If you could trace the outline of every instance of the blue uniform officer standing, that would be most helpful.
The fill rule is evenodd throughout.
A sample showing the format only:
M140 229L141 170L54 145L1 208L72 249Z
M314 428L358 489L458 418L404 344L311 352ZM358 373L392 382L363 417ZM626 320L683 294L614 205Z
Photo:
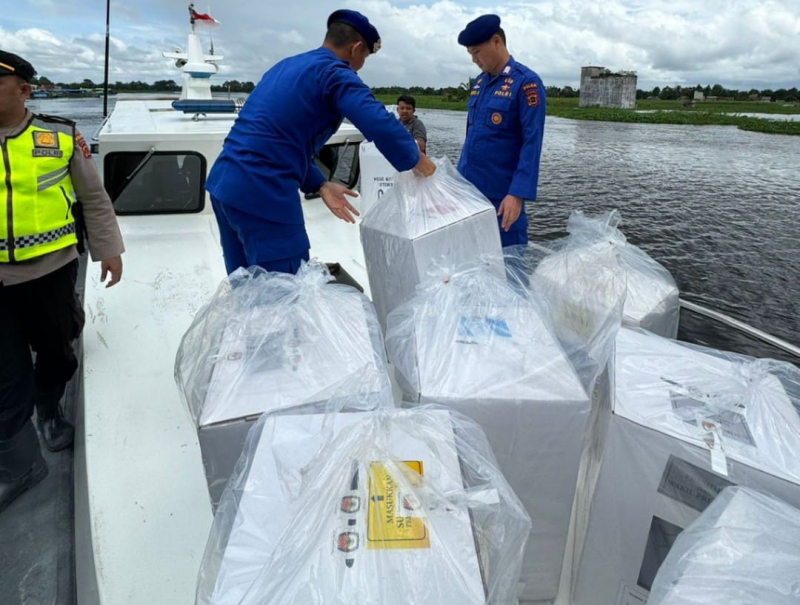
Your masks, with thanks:
M458 165L458 171L481 191L496 207L503 246L526 244L528 223L524 204L525 200L535 200L536 196L545 117L545 97L543 83L537 74L514 59L507 50L505 33L500 26L500 18L495 15L483 15L468 24L458 37L458 42L465 47L482 73L475 80L470 90L466 137Z
M259 265L270 271L295 273L303 260L308 260L310 244L304 225L304 218L298 188L306 193L317 192L334 215L352 224L358 212L345 197L357 195L342 185L327 181L312 158L347 117L375 145L399 172L414 168L421 176L430 176L436 167L419 149L410 134L376 99L357 74L368 56L380 48L379 33L362 14L348 10L337 10L328 18L326 38L320 48L282 60L266 72L243 107L208 177L207 186L219 226L226 267L229 274L240 267Z

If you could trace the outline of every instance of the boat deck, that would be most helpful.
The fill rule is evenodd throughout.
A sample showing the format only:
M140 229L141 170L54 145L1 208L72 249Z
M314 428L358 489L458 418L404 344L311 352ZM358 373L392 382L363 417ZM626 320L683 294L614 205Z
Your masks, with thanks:
M9 506L0 516L0 603L7 605L51 604L72 605L76 603L75 587L73 451L69 449L54 454L41 448L49 469L49 475L34 489L27 492ZM81 385L81 369L67 387L64 400L65 417L74 418ZM78 293L83 296L83 284L86 268L86 259L82 256L78 279ZM81 356L80 343L77 343L79 360Z
M199 308L210 299L225 275L214 215L208 211L196 215L121 217L120 223L127 250L124 277L119 286L106 290L92 271L87 276L84 376L85 403L79 422L75 453L76 565L78 603L89 604L194 603L196 579L212 520L212 516L195 426L182 403L173 376L174 359L181 339ZM369 292L357 226L339 221L319 199L303 202L313 255L327 262L338 262Z

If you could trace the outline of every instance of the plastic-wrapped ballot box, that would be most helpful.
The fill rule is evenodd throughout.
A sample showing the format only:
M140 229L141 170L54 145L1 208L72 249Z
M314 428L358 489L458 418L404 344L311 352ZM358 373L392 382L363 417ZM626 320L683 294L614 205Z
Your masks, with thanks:
M359 148L359 158L361 175L360 186L360 194L362 206L361 211L363 215L386 195L393 186L397 172L391 164L381 153L373 142L363 141Z
M316 403L323 407L331 400L358 395L360 401L368 401L371 393L376 405L387 400L390 389L381 334L372 306L364 295L349 287L323 282L329 278L324 266L304 265L298 276L261 272L254 278L220 294L202 310L184 338L179 355L179 383L189 399L198 429L198 435L212 506L216 504L241 452L248 430L263 412Z
M490 460L491 455L475 436L475 430L446 410L390 410L379 418L362 413L340 413L333 419L318 414L267 416L257 424L248 440L240 471L220 502L199 576L197 603L204 605L247 605L269 601L271 605L321 605L346 602L391 605L482 605L487 602L510 605L514 599L524 538L530 520Z
M684 530L674 545L656 577L648 602L652 605L752 605L796 605L800 600L800 510L767 494L740 487L731 487L725 489L696 521Z
M614 406L594 496L588 514L588 527L572 593L574 605L627 605L644 603L656 574L680 531L696 519L725 487L739 484L768 492L795 506L800 505L800 400L800 371L790 364L768 360L758 360L678 343L643 331L621 329L617 337L613 378Z
M430 298L424 289L390 315L386 341L390 360L396 367L398 383L407 402L438 402L475 420L484 431L506 478L532 518L532 528L523 564L521 597L526 600L548 600L557 595L583 441L590 410L590 399L551 330L532 303L514 293L510 287L474 272L463 282L455 275L450 283L438 285L443 291ZM447 296L460 287L464 298Z
M494 207L475 187L458 174L447 159L439 158L435 160L437 171L429 178L416 177L412 172L398 174L393 188L365 216L360 225L360 230L372 297L381 326L385 329L385 317L396 307L412 294L433 263L462 264L485 255L492 258L491 265L498 276L505 276L497 217Z
M669 271L639 248L627 242L625 236L616 228L620 220L619 213L615 211L590 218L579 211L573 211L568 222L569 236L553 244L553 252L542 260L536 270L536 276L551 287L562 289L582 288L588 291L601 287L611 255L618 255L619 266L624 273L626 292L622 317L623 325L642 328L668 338L677 338L680 311L679 290ZM575 267L584 264L589 268L587 274L576 282ZM601 307L611 305L605 302L604 290L599 288L597 302ZM591 272L592 263L597 265L597 272Z

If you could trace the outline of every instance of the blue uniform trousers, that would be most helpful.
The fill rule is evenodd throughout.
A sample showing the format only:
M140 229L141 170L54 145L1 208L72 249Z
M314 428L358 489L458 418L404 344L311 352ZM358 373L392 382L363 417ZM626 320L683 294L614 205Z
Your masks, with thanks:
M503 248L510 246L521 245L526 245L528 242L528 235L526 229L521 229L511 230L507 232L500 227L501 244Z
M308 261L310 245L304 225L279 223L246 213L218 201L212 195L211 200L219 228L226 269L229 275L239 268L256 265L273 272L296 273L302 261Z

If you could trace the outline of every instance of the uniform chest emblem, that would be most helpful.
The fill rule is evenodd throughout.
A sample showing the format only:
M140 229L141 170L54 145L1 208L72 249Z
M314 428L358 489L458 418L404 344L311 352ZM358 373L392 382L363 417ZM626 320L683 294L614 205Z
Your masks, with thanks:
M491 115L491 120L493 124L498 125L502 122L503 119L501 114L497 112L496 112Z
M34 131L33 136L34 147L39 148L48 148L53 149L58 148L58 139L55 132L47 131Z

